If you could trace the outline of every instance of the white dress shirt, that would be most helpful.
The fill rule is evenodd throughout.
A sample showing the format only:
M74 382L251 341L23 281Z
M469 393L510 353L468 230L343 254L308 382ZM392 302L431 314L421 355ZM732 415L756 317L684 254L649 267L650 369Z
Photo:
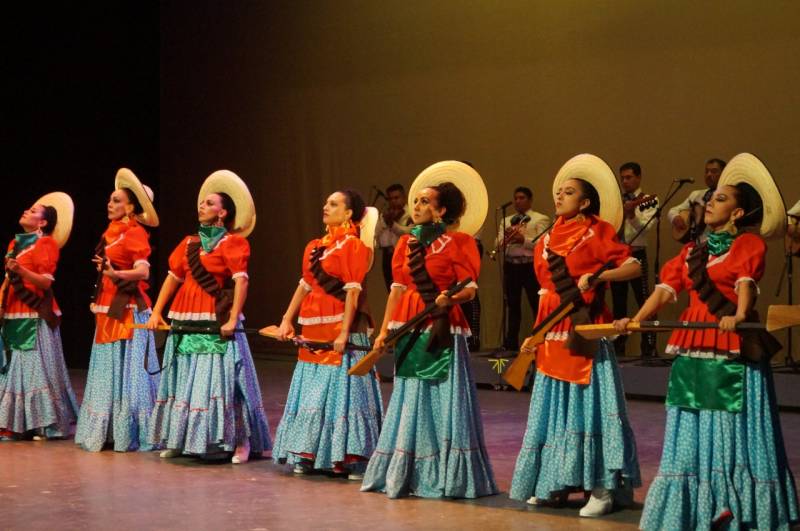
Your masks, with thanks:
M376 227L376 236L379 248L391 248L395 246L400 236L410 233L411 229L413 228L413 224L405 206L404 206L402 215L398 221L393 222L391 226L387 226L385 221L383 215L380 216Z
M624 232L624 242L629 244L632 247L642 248L647 246L647 235L655 226L655 222L651 222L643 232L638 237L634 238L653 216L657 210L658 204L657 197L653 206L642 211L636 206L633 218L623 218ZM631 194L636 197L642 194L641 187Z

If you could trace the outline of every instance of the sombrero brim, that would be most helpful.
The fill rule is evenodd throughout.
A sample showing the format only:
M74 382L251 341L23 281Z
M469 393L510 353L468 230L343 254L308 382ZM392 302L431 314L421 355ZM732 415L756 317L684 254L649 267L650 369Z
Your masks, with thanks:
M443 161L434 164L422 171L414 181L409 190L409 212L413 211L413 200L420 190L446 182L452 182L464 195L466 202L465 211L458 224L458 230L474 236L481 228L485 220L488 210L488 194L484 183L481 177L475 169L465 163L457 161Z
M769 171L760 159L749 153L741 153L731 159L723 170L718 183L718 187L725 185L732 186L741 183L746 183L753 187L761 198L763 206L763 218L760 228L761 237L766 238L781 237L785 229L787 220L785 203L779 189Z
M369 270L371 269L374 259L374 249L376 228L379 217L378 211L375 207L366 207L366 211L360 222L360 238L365 245L371 250L373 251L370 256Z
M605 161L593 154L579 154L568 160L557 173L553 183L553 193L555 194L565 181L572 179L581 179L587 181L597 190L600 201L600 212L599 217L611 224L618 231L623 221L623 215L621 193L615 174Z
M218 170L208 176L201 187L198 197L198 205L210 193L224 193L231 197L236 207L236 215L232 232L246 238L254 229L256 220L256 213L253 198L246 184L239 176L228 170Z
M55 228L51 236L57 243L60 248L64 246L68 240L72 230L74 214L74 204L70 196L63 192L51 192L39 198L35 203L40 205L53 207L57 212L57 220Z
M124 168L120 168L117 173L115 179L115 189L127 188L133 192L142 208L143 212L135 217L142 224L152 227L157 227L159 224L159 219L153 204L153 199L147 191L148 190L138 178L130 169Z

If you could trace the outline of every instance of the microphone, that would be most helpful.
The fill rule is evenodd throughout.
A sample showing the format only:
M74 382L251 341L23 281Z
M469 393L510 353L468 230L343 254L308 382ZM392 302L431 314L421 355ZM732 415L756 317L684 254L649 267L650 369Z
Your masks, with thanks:
M496 210L503 210L508 207L514 202L512 201L507 201L497 208Z
M378 197L382 197L384 199L388 200L387 196L385 195L383 191L376 186L374 185L372 185L372 187L375 191L376 192Z
M673 180L673 182L681 184L690 184L695 182L695 179L693 178L677 179L677 178Z

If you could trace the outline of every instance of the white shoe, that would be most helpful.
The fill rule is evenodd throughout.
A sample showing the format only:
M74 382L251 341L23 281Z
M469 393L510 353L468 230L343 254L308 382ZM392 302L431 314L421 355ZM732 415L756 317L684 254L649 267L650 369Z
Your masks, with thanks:
M181 455L181 451L177 449L167 449L160 452L159 457L162 458L168 459L177 457Z
M610 513L612 510L614 501L612 492L610 490L602 488L594 488L588 501L584 507L580 510L579 515L582 517L598 517Z
M43 435L34 435L32 439L32 440L37 441L46 441L47 439L47 437Z
M364 473L354 472L350 472L347 477L348 480L355 481L362 481L364 477Z
M542 502L543 500L534 496L531 496L526 502L526 503L534 506L538 506L543 504Z
M250 451L250 445L248 440L246 443L237 447L231 461L234 464L240 464L247 463L249 459Z

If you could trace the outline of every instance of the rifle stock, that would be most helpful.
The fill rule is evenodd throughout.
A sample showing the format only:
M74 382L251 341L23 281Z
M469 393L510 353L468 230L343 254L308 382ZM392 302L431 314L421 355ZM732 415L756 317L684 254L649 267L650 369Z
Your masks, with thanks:
M769 332L800 325L800 306L796 305L770 305L768 308L766 328Z

